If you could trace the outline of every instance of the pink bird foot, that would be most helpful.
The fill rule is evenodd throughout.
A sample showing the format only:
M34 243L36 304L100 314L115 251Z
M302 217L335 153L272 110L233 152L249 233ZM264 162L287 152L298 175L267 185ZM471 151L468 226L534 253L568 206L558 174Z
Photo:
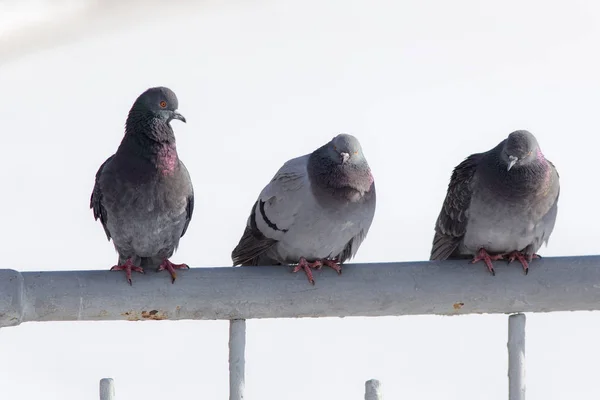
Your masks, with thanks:
M541 256L534 254L526 257L522 252L516 251L514 251L510 253L505 256L508 257L508 262L509 264L515 260L517 258L522 265L525 273L527 276L529 269L529 262L530 262L535 258L541 258Z
M316 261L312 263L308 262L304 257L301 257L298 263L292 272L294 273L298 272L303 269L309 281L313 286L315 283L311 269L316 269L320 268L324 264L320 261Z
M340 264L335 260L322 259L324 260L315 261L315 264L319 263L320 264L315 267L317 269L321 269L323 265L327 266L333 269L340 275L342 274L342 269Z
M484 261L490 273L494 276L495 276L495 271L492 264L492 261L501 260L504 256L501 254L495 255L491 255L483 248L481 248L478 253L473 259L471 262L473 264L479 261Z
M143 274L144 272L143 268L134 265L131 259L127 259L124 265L116 265L114 266L109 270L114 271L121 271L121 270L125 271L126 277L127 280L130 285L132 285L132 271L138 272Z
M175 270L176 269L189 269L189 266L186 264L175 264L171 262L167 259L165 259L160 265L158 268L157 272L160 271L167 270L170 274L172 279L172 283L174 283L177 277Z
M299 261L298 265L294 268L293 273L299 272L300 270L304 270L310 283L313 285L316 283L313 277L311 269L321 269L323 265L327 266L335 270L338 274L342 274L342 269L340 265L337 261L324 259L322 260L317 260L311 263L307 261L303 256Z

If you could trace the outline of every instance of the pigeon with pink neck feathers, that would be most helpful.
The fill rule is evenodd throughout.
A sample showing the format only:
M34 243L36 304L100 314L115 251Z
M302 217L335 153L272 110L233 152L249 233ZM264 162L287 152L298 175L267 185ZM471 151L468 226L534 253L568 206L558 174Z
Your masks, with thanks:
M262 191L252 209L241 240L232 253L233 265L282 265L297 264L293 272L304 271L310 283L314 285L312 269L328 266L341 274L341 264L354 256L368 232L375 214L376 198L374 179L359 142L355 137L347 134L340 134L313 152L286 162Z
M535 136L524 129L514 132L490 151L471 155L454 169L442 209L437 220L430 260L455 259L473 257L472 263L483 260L491 274L495 274L492 261L506 259L510 262L518 259L527 275L531 259L540 257L536 254L543 243L547 243L555 224L560 187L558 174L553 164L543 156Z
M123 270L130 285L132 271L143 273L146 266L169 271L173 284L176 278L175 269L188 268L187 264L174 264L168 260L178 246L180 238L185 234L192 217L194 202L193 187L186 167L178 158L174 133L169 122L175 119L186 122L185 118L177 111L178 99L170 89L157 86L142 93L133 104L125 124L125 134L117 151L102 164L98 171L90 203L95 219L100 219L108 239L112 239L118 254L118 263L110 270Z

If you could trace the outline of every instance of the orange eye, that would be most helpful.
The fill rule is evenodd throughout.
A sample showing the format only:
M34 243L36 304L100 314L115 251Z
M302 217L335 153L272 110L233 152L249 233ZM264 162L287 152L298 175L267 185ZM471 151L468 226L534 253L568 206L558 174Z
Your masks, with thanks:
M358 154L358 150L354 152L354 154Z
M337 147L335 145L333 146L334 150L337 150Z
M164 100L159 103L159 104L161 108L165 108L167 105L166 100L165 102Z

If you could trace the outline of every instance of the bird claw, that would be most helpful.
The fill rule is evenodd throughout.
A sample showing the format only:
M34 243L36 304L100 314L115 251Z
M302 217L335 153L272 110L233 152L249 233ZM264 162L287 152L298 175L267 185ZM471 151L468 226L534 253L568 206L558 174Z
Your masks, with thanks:
M188 265L183 263L181 264L175 264L171 262L167 259L165 259L160 265L157 270L157 272L161 271L166 270L170 273L172 279L172 283L174 283L177 277L175 270L176 269L189 269Z
M500 260L504 258L503 254L491 255L483 248L481 248L478 253L471 262L473 264L479 261L483 261L486 265L489 272L495 277L495 271L493 267L492 261Z
M308 262L303 256L294 268L292 272L295 273L303 270L307 276L309 282L314 286L315 282L311 269L315 269L320 270L324 265L329 267L333 269L341 276L342 271L341 267L336 260L329 260L325 259L321 260L317 260L313 262Z
M315 281L311 269L320 269L323 265L321 261L316 261L312 263L308 262L304 257L302 257L292 272L294 273L298 272L302 269L304 271L310 284L315 285Z
M535 258L541 258L541 256L534 254L525 256L522 252L518 251L513 251L507 255L509 264L516 259L520 262L523 267L526 276L528 274L529 270L529 262L530 262Z
M333 269L340 275L342 274L342 269L340 264L335 260L322 260L323 264Z
M132 286L132 271L133 271L144 274L144 272L143 268L134 265L131 259L127 259L124 265L116 265L110 268L111 271L121 271L121 270L125 271L126 277L127 280L130 286Z

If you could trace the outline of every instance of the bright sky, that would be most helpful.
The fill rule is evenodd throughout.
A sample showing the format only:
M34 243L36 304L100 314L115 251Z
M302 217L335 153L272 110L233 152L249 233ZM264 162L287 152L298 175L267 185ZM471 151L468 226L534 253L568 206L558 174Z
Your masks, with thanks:
M540 251L545 256L598 254L596 211L599 191L589 174L597 170L600 92L600 5L590 1L425 2L289 0L209 3L162 18L121 19L88 36L73 33L78 40L0 60L0 82L3 98L0 114L4 144L0 160L3 266L24 271L47 270L108 269L118 257L88 207L96 169L119 145L127 112L137 96L148 87L163 85L175 90L188 124L174 123L179 153L190 171L196 190L195 216L174 260L196 266L229 266L231 251L241 236L249 210L260 190L287 159L310 152L340 132L350 132L360 139L377 183L378 201L374 224L355 261L361 262L427 260L435 222L452 168L467 155L493 147L515 129L528 129L536 135L545 154L558 167L562 186L557 223L548 247ZM465 316L457 317L407 317L248 321L246 399L362 399L366 379L381 379L386 399L506 400L507 396L507 316ZM0 385L3 399L96 399L99 378L115 378L118 399L227 399L227 321L176 322L32 323L0 330ZM527 383L529 400L600 398L595 365L600 356L598 313L558 313L527 316ZM486 274L484 265L477 265L472 273Z

